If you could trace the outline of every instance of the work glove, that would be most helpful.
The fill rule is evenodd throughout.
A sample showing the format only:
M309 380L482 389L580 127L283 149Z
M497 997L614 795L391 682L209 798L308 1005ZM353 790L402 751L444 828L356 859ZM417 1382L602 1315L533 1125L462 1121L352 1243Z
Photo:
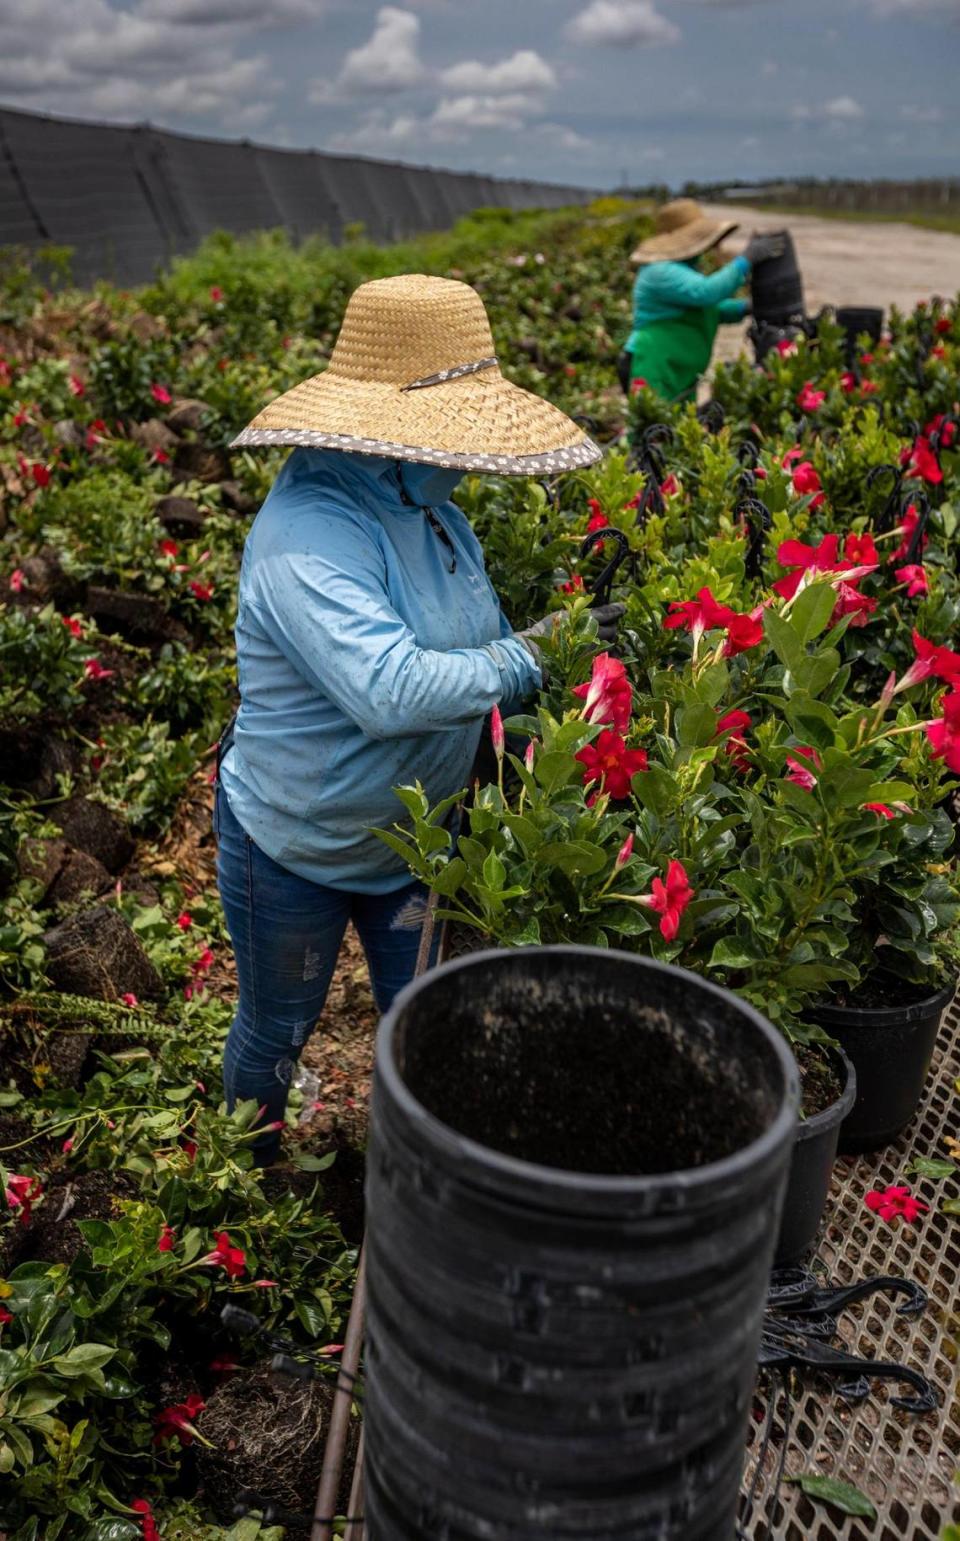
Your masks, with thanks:
M753 267L758 263L781 256L785 249L785 241L781 234L765 234L754 232L749 241L743 254Z
M594 608L591 613L598 625L598 635L601 643L608 645L615 643L620 621L625 611L625 606L620 603L612 603ZM555 617L561 612L554 612L515 635L520 640L540 663L540 652L536 639L550 634L553 628Z

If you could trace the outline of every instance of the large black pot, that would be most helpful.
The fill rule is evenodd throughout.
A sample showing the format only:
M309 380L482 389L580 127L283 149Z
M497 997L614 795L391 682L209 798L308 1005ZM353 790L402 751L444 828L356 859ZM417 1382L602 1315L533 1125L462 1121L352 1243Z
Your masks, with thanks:
M836 321L846 332L846 349L848 357L851 361L856 355L858 338L864 334L868 335L872 344L879 344L882 332L884 313L880 307L838 307L836 314Z
M841 1130L839 1148L844 1153L872 1152L892 1142L915 1114L932 1057L941 1018L954 996L955 981L923 1001L898 1006L862 1008L822 1005L809 1014L838 1042L856 1067L857 1093L854 1105Z
M776 232L783 242L783 250L779 256L760 261L753 267L750 280L753 316L758 323L769 323L775 327L781 327L804 317L804 302L802 282L794 245L788 230Z
M476 953L433 971L403 992L381 1024L377 1045L367 1182L369 1311L365 1415L367 1512L374 1541L625 1541L731 1541L762 1312L795 1127L798 1087L793 1059L779 1035L748 1005L692 974L617 951L547 947Z
M850 1059L841 1051L837 1051L838 1068L842 1067L843 1090L837 1100L824 1110L798 1123L792 1154L780 1230L774 1261L775 1267L788 1267L800 1262L813 1251L826 1203L842 1125L854 1104L857 1084L856 1072Z

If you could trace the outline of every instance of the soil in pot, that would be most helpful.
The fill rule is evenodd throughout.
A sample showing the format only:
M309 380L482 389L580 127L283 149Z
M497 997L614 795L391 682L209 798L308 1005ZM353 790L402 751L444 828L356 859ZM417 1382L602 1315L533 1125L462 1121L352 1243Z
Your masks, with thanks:
M856 1074L851 1063L841 1052L814 1045L803 1045L796 1050L796 1057L800 1068L804 1115L798 1126L790 1164L788 1182L774 1262L774 1267L788 1267L802 1262L814 1248L825 1209L842 1125L852 1108L856 1090Z
M542 1165L587 1173L648 1175L701 1167L749 1145L765 1127L755 1108L729 1081L719 1079L684 1039L680 1051L657 1052L654 1041L670 1034L652 1011L647 1032L634 1020L599 1032L588 1011L579 1023L565 1023L562 1055L553 1023L533 1010L528 1020L492 1024L488 1035L452 1037L446 1055L420 1057L407 1085L428 1110L466 1137L515 1157Z
M810 1119L834 1104L842 1094L846 1079L836 1062L815 1045L799 1045L794 1049L801 1080L801 1110L803 1119Z
M333 1377L309 1382L291 1382L263 1368L234 1376L211 1395L196 1427L213 1447L197 1446L197 1461L204 1496L222 1521L230 1522L239 1491L248 1489L305 1518L301 1526L285 1518L288 1536L308 1534L312 1518L334 1391ZM345 1465L345 1485L349 1485L359 1431L359 1420L352 1420ZM344 1513L345 1496L341 1494L337 1506Z

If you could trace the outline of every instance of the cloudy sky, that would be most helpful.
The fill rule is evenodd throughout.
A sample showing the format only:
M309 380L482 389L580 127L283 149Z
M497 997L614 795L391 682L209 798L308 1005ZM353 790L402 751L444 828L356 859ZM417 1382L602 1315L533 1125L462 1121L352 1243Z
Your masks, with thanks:
M86 117L144 121L188 132L366 153L387 158L605 185L793 174L872 176L956 175L958 169L960 0L439 0L402 0L387 6L360 0L0 0L0 104Z

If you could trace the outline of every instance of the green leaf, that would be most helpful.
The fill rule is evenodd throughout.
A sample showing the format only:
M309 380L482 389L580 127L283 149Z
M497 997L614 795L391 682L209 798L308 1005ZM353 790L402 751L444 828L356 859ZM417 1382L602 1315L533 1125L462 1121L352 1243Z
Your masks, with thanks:
M827 1504L848 1515L872 1519L876 1517L876 1509L872 1502L855 1485L836 1479L811 1473L785 1479L799 1486L804 1493L813 1499Z
M10 1444L0 1440L0 1475L6 1475L13 1469L15 1462L15 1456L14 1451Z
M467 875L467 865L461 857L454 857L447 863L436 870L430 879L430 887L437 893L446 897L451 897L458 891Z
M941 1212L949 1214L960 1214L960 1199L947 1199L940 1206Z
M483 882L494 894L503 889L506 875L506 870L503 863L495 851L490 851L485 858L482 870Z
M823 632L828 624L836 603L836 598L832 586L826 583L815 583L805 588L795 599L790 615L790 624L802 643L807 644Z
M561 751L549 751L540 755L535 761L534 772L537 780L549 795L580 775L581 767L572 755Z
M758 961L758 954L748 949L746 944L734 937L723 937L715 945L709 961L709 968L720 966L736 969L748 968Z
M318 1172L327 1170L332 1166L336 1158L336 1151L331 1151L320 1157L308 1152L301 1151L292 1157L292 1163L300 1170L307 1172Z
M909 1173L934 1179L955 1178L960 1178L960 1168L951 1160L940 1158L916 1157L906 1169Z
M764 618L765 633L776 655L782 664L792 672L803 662L805 655L803 646L798 635L789 621L784 619L776 610L771 608L766 611Z
M676 713L676 732L678 743L685 748L701 747L711 743L716 735L717 716L712 706L705 704L698 704L681 707Z
M52 1362L58 1373L69 1378L97 1370L109 1361L117 1352L116 1347L94 1343L86 1343L77 1345L64 1354L56 1356Z
M533 856L535 866L551 866L559 869L569 876L578 875L591 876L603 870L607 863L607 856L601 847L584 841L546 842Z
M311 1338L318 1338L326 1329L327 1323L325 1314L319 1305L311 1299L298 1299L295 1303L295 1312L303 1327Z

